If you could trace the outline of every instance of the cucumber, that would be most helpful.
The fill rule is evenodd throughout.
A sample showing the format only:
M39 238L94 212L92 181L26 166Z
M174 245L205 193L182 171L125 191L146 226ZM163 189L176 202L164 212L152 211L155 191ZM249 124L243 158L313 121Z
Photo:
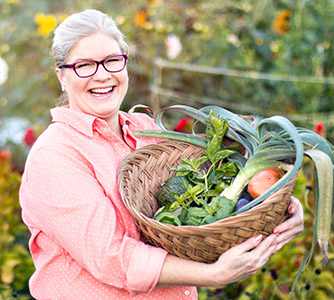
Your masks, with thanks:
M157 198L159 206L164 206L170 203L170 204L177 200L175 197L175 195L179 196L186 192L186 187L189 183L188 179L186 177L182 176L173 176L166 180L159 188L157 194Z

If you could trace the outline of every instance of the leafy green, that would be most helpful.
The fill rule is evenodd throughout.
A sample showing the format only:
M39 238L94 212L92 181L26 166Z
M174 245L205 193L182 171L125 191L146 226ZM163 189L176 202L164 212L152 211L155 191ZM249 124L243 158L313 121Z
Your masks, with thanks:
M182 163L175 168L171 168L171 171L176 171L176 176L183 176L187 178L184 183L186 191L180 195L174 195L176 201L171 204L168 208L163 210L163 213L167 211L172 212L181 206L183 208L181 220L182 224L189 225L200 225L214 222L229 215L233 212L236 203L229 200L225 197L219 197L220 192L230 185L232 179L237 174L239 170L233 162L229 162L227 158L236 153L235 149L224 147L222 143L224 137L228 129L227 122L211 111L206 121L206 138L207 144L202 156L196 159L192 158L190 159L186 158L182 159ZM162 223L171 224L169 219L162 219L158 213L157 217Z

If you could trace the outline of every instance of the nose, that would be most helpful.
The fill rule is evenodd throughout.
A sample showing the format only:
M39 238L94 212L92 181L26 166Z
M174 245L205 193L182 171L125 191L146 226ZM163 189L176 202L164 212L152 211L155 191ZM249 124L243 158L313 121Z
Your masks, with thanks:
M96 72L93 76L94 79L97 80L103 81L106 80L110 79L112 75L112 73L111 73L106 70L102 64L99 64Z

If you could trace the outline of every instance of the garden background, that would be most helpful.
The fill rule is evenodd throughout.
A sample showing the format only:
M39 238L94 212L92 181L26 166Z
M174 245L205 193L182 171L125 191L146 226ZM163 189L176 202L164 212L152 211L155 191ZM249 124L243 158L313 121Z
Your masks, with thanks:
M208 0L101 0L93 1L71 0L0 0L0 299L30 299L27 282L34 269L27 247L29 233L21 221L18 191L25 160L31 146L50 121L49 109L56 105L61 90L54 72L53 62L49 52L53 29L70 14L88 8L99 9L111 15L125 34L130 47L130 57L128 67L130 79L130 89L123 108L125 110L138 103L149 105L156 111L161 107L176 103L188 104L199 107L208 104L217 104L238 113L255 115L260 118L275 114L284 115L295 123L314 130L334 143L334 0L236 0L230 1ZM288 299L295 276L311 244L313 223L312 176L306 160L304 171L299 174L294 195L303 201L305 216L305 230L302 235L272 257L266 266L252 277L219 289L203 288L199 289L200 299ZM334 299L334 255L331 249L329 265L323 269L317 247L315 255L299 281L293 299ZM170 126L184 127L187 122L180 117L168 119Z

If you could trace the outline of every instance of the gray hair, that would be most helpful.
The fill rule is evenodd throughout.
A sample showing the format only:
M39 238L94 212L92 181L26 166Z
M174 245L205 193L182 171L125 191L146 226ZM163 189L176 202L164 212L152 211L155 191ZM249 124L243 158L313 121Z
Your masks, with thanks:
M117 41L123 54L128 54L128 46L124 39L124 36L118 28L114 20L109 16L97 10L91 9L84 10L85 11L71 15L58 26L54 32L54 36L51 51L55 61L56 67L59 67L65 64L68 55L73 46L82 38L89 36L95 33L101 32L109 35Z

